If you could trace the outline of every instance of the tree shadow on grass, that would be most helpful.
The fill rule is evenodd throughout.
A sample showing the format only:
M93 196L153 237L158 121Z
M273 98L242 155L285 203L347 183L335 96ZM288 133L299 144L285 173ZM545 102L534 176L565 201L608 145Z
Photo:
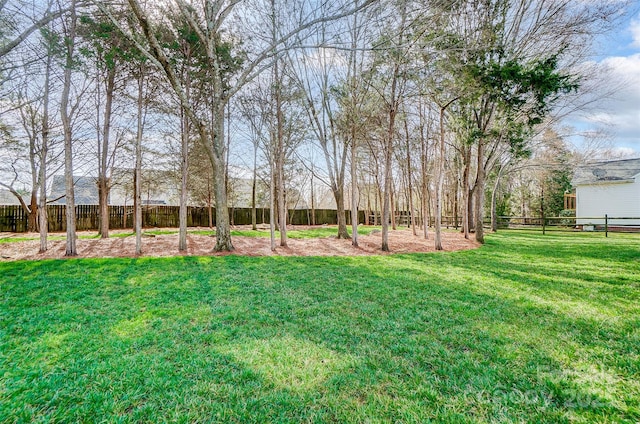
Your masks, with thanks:
M631 347L634 341L624 342L621 328L609 327L609 345L594 322L536 305L535 299L501 296L495 289L514 276L487 270L464 255L414 255L368 258L248 258L236 257L54 262L45 272L15 273L11 283L3 286L2 323L8 338L3 344L5 379L13 382L1 395L22 408L50 417L90 417L109 420L121 415L127 421L166 420L245 422L324 422L403 421L475 422L492 421L563 422L604 418L620 421L636 419L637 400L614 398L622 389L637 394L637 387L625 381L638 372L609 358ZM543 295L554 297L551 287L540 287ZM35 352L32 363L23 361L28 352ZM48 357L48 367L35 367ZM618 380L609 372L617 366Z

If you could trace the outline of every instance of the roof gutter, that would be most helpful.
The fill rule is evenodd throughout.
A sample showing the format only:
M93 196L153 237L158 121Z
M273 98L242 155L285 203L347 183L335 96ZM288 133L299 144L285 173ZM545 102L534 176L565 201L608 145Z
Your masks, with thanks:
M592 181L586 182L572 183L572 186L576 186L595 185L601 185L622 184L635 183L635 179L626 179L622 180L608 180Z

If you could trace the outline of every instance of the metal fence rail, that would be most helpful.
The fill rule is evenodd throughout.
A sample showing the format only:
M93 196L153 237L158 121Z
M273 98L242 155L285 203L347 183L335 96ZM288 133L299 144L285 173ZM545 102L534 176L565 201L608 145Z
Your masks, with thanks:
M573 217L569 216L555 217L516 217L502 216L498 217L498 230L503 229L528 229L539 230L545 233L548 231L553 231L576 232L580 231L587 232L603 232L607 237L609 232L632 233L640 233L640 217L621 217L605 215L596 217Z

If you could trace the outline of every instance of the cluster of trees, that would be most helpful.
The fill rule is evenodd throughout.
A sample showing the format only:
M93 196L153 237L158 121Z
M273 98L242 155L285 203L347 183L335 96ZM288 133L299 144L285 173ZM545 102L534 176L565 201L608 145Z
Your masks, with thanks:
M419 226L427 238L426 218L433 216L435 247L441 249L441 218L445 213L462 217L464 236L484 240L482 221L488 208L494 217L514 202L521 189L523 214L533 202L524 198L531 177L541 189L541 212L558 210L557 198L567 189L570 154L551 126L560 104L574 105L586 76L583 65L594 36L608 30L625 10L625 3L523 0L370 0L314 2L295 0L169 0L162 2L70 0L66 1L0 0L0 81L3 94L0 113L3 185L16 193L15 184L29 174L32 200L22 204L32 217L30 226L41 232L41 250L47 250L47 181L63 168L66 177L67 255L76 255L73 177L75 168L96 170L102 216L100 234L109 237L108 200L116 166L132 167L136 210L137 253L141 253L141 176L144 160L158 166L158 152L172 153L164 161L178 168L181 182L180 250L186 249L186 209L190 191L216 205L216 250L233 250L228 211L230 162L244 166L252 174L254 210L260 184L269 188L272 248L276 248L275 229L280 229L280 246L287 244L287 198L303 173L310 176L312 205L314 178L330 187L338 210L338 237L349 237L344 208L381 212L382 250L388 250L389 225L396 226L393 210L406 209L415 235ZM357 213L352 213L352 243L357 246Z

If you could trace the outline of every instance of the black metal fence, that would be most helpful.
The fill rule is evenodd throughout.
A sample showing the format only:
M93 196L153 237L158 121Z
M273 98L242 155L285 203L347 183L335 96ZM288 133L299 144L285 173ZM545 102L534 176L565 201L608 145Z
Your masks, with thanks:
M497 221L498 229L529 229L542 231L544 233L551 231L578 232L597 232L604 233L607 237L609 232L632 233L640 233L640 217L620 217L605 215L597 217L573 217L569 216L555 217L516 217L500 216Z

